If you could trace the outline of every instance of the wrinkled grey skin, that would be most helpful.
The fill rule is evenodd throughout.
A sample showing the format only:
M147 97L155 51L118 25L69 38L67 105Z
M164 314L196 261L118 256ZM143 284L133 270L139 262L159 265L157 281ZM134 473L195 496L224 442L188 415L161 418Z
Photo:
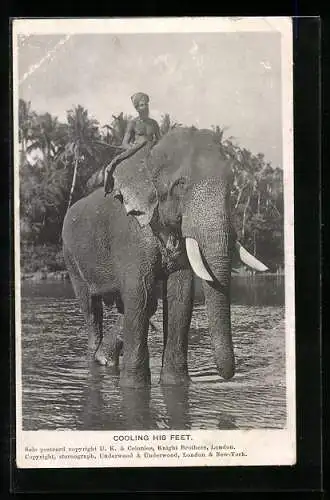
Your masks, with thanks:
M157 280L165 278L167 286L167 304L165 301L165 337L161 381L167 385L181 384L189 380L187 361L188 334L193 306L193 276L185 248L184 237L192 237L197 241L207 268L214 282L203 281L210 330L218 372L225 379L231 378L235 372L230 319L230 282L234 235L230 219L230 197L231 175L229 166L220 154L212 131L180 128L171 131L152 149L146 163L144 149L117 166L113 176L113 192L105 197L101 187L72 206L65 218L62 232L64 256L76 295L79 299L88 325L89 343L97 361L103 364L108 362L102 340L102 300L107 304L116 303L118 310L124 314L123 363L120 373L120 384L127 387L140 387L150 382L149 358L147 341L149 320L156 310L155 289ZM170 235L180 244L170 252L163 252ZM117 340L112 348L115 360L120 346Z

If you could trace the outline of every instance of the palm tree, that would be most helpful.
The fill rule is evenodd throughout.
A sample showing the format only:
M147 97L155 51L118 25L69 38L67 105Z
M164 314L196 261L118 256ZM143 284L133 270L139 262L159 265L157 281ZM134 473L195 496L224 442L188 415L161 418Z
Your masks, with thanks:
M212 126L212 128L218 143L221 144L223 143L224 133L228 128L229 127L221 127L217 125L218 126Z
M232 142L233 138L235 137L231 136L225 139L224 136L225 132L230 128L226 126L222 127L221 127L217 125L211 127L213 131L215 138L216 142L219 144L221 153L225 158L230 158L233 151L234 146Z
M28 141L33 138L33 128L36 116L31 110L31 102L27 102L22 99L19 99L19 134L19 139L21 159L21 163L23 163L26 155Z
M62 124L59 123L57 118L48 113L40 115L36 115L31 129L32 135L30 143L25 150L27 154L31 153L36 150L40 150L42 153L42 163L46 168L50 168L50 163L55 157L60 144L63 140L65 129Z
M162 117L160 123L160 131L162 136L165 135L171 130L178 127L182 127L182 124L178 122L173 121L168 113L165 113Z
M171 122L170 115L167 113L166 113L162 116L160 126L160 131L162 136L166 134L167 134L171 127Z
M95 119L89 118L87 110L80 105L67 112L67 141L64 147L62 147L56 157L56 161L61 161L67 166L69 162L73 164L73 173L67 208L67 211L70 208L77 183L78 169L79 165L84 163L87 160L97 161L100 157L100 144L102 144L98 127L98 123Z
M34 135L36 139L35 145L40 147L43 151L47 160L49 160L54 157L56 152L56 148L57 130L59 125L57 117L52 117L49 113L45 113L45 114L38 116L34 128Z
M111 131L112 127L110 125L106 124L101 127L101 132L102 138L106 143L110 145L113 141L112 130Z
M127 125L131 117L127 115L124 115L122 111L119 115L112 115L113 119L111 123L107 124L101 127L107 130L107 142L112 145L117 146L121 145L126 131Z

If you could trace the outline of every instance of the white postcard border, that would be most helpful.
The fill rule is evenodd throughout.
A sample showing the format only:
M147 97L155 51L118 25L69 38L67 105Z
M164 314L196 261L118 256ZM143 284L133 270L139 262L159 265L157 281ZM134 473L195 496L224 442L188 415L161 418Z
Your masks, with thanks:
M17 467L23 468L110 467L199 466L292 465L296 462L296 414L295 391L295 325L294 268L293 117L293 80L292 19L288 17L258 17L252 18L174 18L134 19L38 19L13 19L13 115L14 137L18 138L18 86L17 35L42 34L111 33L154 33L169 32L184 33L254 31L271 32L276 31L281 32L283 157L285 218L284 240L285 244L285 309L286 345L287 427L281 430L251 430L209 431L193 430L188 432L180 431L22 431L21 305L19 216L19 160L18 139L14 144L14 199L15 277L16 369L16 441ZM156 448L156 454L165 453L165 457L143 455L146 451L129 450L128 447L147 447L152 445ZM158 444L170 447L177 446L181 454L179 458L171 455L176 450L158 451ZM207 446L209 450L204 457L199 456L200 451L183 446ZM134 455L124 458L112 458L117 453ZM98 458L91 458L94 448ZM53 448L61 449L65 451L48 451ZM104 459L99 455L104 447ZM184 451L188 454L194 456L182 457ZM110 451L115 446L118 452ZM60 459L60 454L68 457ZM125 449L120 451L120 445Z

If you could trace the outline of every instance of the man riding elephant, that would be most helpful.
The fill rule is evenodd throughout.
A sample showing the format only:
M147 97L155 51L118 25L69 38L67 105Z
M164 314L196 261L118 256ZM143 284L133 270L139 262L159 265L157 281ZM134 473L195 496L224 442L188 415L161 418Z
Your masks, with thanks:
M133 104L138 113L138 117L133 119L128 123L122 143L124 150L112 160L110 164L106 166L104 173L104 186L106 195L111 190L111 186L109 183L109 179L111 179L113 171L121 161L131 156L148 142L151 148L160 138L160 130L157 121L149 117L149 95L139 92L134 94L131 98Z
M163 385L181 385L189 382L188 363L188 337L194 302L194 285L193 272L202 280L209 328L218 375L228 380L236 373L231 321L231 276L233 257L237 250L242 262L259 271L266 271L267 267L250 254L237 240L232 221L230 196L232 183L231 164L221 155L216 135L210 130L181 127L169 131L148 153L147 145L121 163L111 176L112 193L104 197L104 189L97 189L71 206L64 219L62 234L64 258L76 296L79 300L88 331L89 351L99 364L117 364L119 342L114 334L113 349L106 349L103 332L103 305L116 306L119 313L123 315L123 356L120 377L120 386L137 388L151 383L148 336L150 320L157 310L158 302L156 292L158 283L163 281L163 317L164 335L162 365L160 376ZM168 244L171 240L177 242L177 252L168 252Z
M160 130L157 121L149 117L149 96L143 92L138 92L131 97L132 102L139 116L130 121L128 124L124 138L122 143L123 147L128 148L146 141L158 141L160 138Z

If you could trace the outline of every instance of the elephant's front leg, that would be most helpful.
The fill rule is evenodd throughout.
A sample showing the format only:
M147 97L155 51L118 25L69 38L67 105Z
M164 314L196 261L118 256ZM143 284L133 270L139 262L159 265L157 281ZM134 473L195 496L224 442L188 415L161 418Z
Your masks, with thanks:
M124 346L123 351L123 363L120 375L120 385L126 387L142 387L150 383L149 355L147 342L149 322L149 313L148 293L142 279L135 283L127 286L126 292L124 294L124 316L123 331L124 329L123 342Z
M194 287L193 275L191 269L184 269L175 272L170 275L167 282L167 323L165 317L164 326L164 341L165 343L164 348L163 363L161 373L161 383L168 385L172 385L185 383L189 381L188 367L187 362L188 340L188 336L191 320L193 307Z

